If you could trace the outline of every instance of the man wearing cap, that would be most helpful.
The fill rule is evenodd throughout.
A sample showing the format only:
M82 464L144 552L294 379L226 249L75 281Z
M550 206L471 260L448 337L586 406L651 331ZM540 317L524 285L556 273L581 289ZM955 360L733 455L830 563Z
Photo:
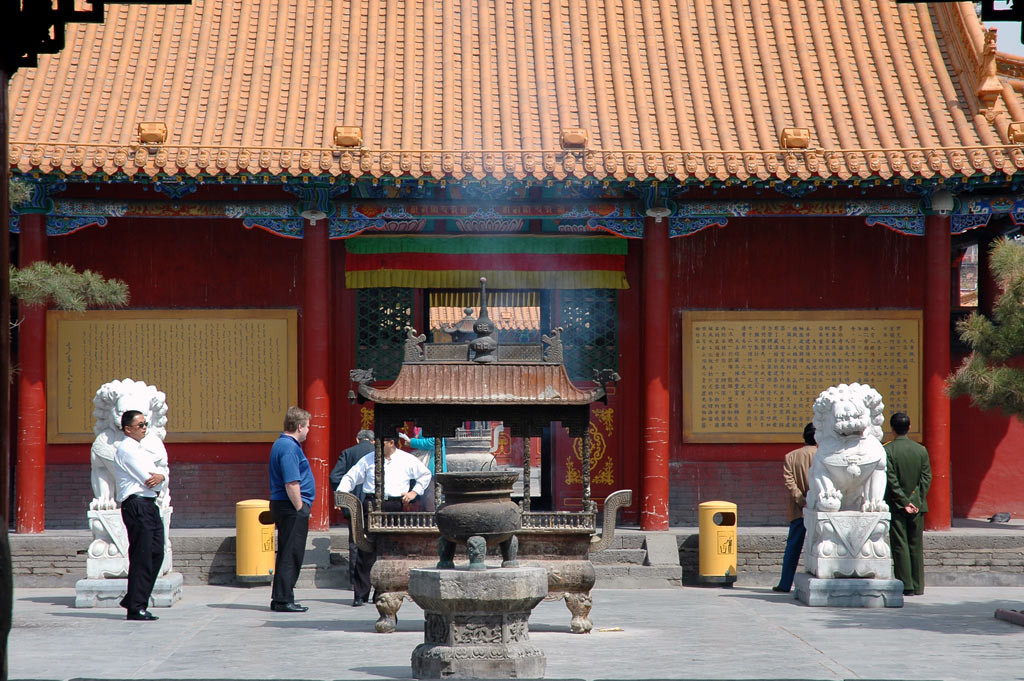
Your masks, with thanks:
M166 484L168 469L154 464L154 456L142 443L149 427L145 417L139 410L127 410L121 416L121 427L126 436L119 445L113 459L116 485L116 497L121 506L121 513L128 537L128 555L129 563L126 594L119 604L128 611L125 619L135 621L154 621L159 619L148 611L149 600L164 558L165 539L163 522L156 501Z

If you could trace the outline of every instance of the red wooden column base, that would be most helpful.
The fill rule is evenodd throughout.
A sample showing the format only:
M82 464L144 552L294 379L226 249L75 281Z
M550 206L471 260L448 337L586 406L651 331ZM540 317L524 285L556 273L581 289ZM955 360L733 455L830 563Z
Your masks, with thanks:
M951 256L950 217L933 215L926 218L926 258L923 359L923 410L922 437L929 454L933 478L928 497L928 511L925 517L926 530L949 530L951 525L950 401L945 392L946 378L950 371L950 302Z
M667 221L646 218L643 242L643 329L642 342L643 364L643 454L640 498L641 528L645 530L667 530L669 526L669 356L670 322L669 271L670 257Z
M311 513L310 530L323 531L329 529L330 490L328 481L330 454L330 408L328 387L330 334L330 272L329 245L326 219L314 223L306 222L303 243L304 273L304 299L302 313L302 351L303 401L301 406L311 413L310 430L303 448L310 463L316 486L316 497Z
M21 322L19 326L18 365L17 445L15 525L17 533L42 533L45 527L46 433L46 415L45 364L45 308L41 306L25 306L20 309ZM25 214L20 220L19 265L23 267L47 258L46 247L45 216L41 214Z

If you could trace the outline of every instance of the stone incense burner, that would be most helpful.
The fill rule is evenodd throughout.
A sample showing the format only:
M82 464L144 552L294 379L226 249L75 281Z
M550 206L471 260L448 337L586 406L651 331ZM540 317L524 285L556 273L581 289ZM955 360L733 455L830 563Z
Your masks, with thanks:
M500 545L503 560L502 567L518 567L516 558L518 543L515 533L521 529L521 508L511 500L513 486L519 476L519 471L468 471L443 473L436 476L443 489L445 502L435 513L435 522L440 532L438 569L450 569L454 567L453 559L457 545L466 545L470 561L469 570L485 570L484 560L488 546Z

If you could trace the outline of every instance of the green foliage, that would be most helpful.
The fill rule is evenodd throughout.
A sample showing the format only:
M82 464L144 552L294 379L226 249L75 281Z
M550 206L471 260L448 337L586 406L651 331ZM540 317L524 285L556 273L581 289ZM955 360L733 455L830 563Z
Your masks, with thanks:
M69 265L58 263L36 262L22 269L11 266L10 271L10 294L23 305L45 305L50 304L59 309L81 311L89 307L119 307L128 304L129 294L126 283L117 279L106 279L99 274L90 270L79 272Z
M1000 408L1006 414L1024 418L1024 242L1001 239L993 245L989 261L990 267L1002 292L994 307L991 320L976 312L958 323L957 330L962 340L972 348L972 352L949 378L947 392L951 397L970 396L973 405L985 410Z

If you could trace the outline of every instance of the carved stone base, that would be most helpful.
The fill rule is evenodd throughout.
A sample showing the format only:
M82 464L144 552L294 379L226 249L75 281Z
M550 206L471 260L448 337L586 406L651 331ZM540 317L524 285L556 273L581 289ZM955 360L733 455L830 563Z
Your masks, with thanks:
M820 512L804 510L804 519L807 532L804 558L808 573L821 579L844 578L861 578L881 580L892 579L891 553L888 541L890 514L886 512L862 512L850 511Z
M541 568L502 568L482 571L419 569L410 571L409 595L425 612L424 641L412 653L412 671L415 678L439 679L444 678L471 679L542 678L546 667L546 658L543 652L529 642L528 618L532 610L547 594L547 571Z
M904 606L903 584L900 580L890 579L818 579L807 573L796 574L794 582L796 599L810 606L873 608L898 608Z
M119 579L80 579L76 584L75 608L113 608L120 607L120 601L127 592L127 578ZM150 600L150 607L169 607L182 598L183 586L183 578L181 573L171 572L157 579Z
M100 580L126 577L128 568L128 539L119 508L99 510L95 509L87 511L87 519L93 538L87 551L86 580ZM164 524L165 540L165 553L160 573L166 575L173 571L173 555L169 538L169 529L173 506L161 507L161 518Z

